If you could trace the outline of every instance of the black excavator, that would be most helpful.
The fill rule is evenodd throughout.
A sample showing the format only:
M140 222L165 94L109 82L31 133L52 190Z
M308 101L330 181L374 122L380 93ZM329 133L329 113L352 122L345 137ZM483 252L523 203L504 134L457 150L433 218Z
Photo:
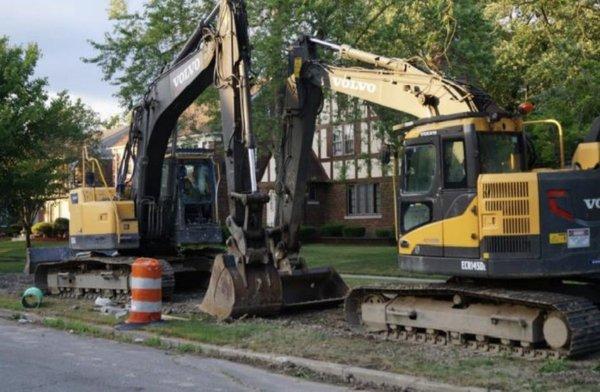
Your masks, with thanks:
M93 178L69 193L70 211L69 248L33 250L29 253L27 268L35 275L36 285L50 292L67 296L129 295L131 263L139 256L159 258L163 265L163 293L169 295L178 281L197 271L211 271L209 287L202 303L202 310L221 318L249 315L270 315L290 307L323 306L341 303L348 289L338 274L331 268L309 269L298 255L299 245L297 237L306 184L303 155L310 147L303 135L295 135L299 146L289 146L285 152L290 169L282 182L290 194L282 207L278 228L267 229L263 223L263 210L270 197L258 190L256 175L256 146L251 126L250 71L250 47L245 7L243 0L221 0L208 17L201 23L176 57L151 84L142 101L134 108L128 141L119 170L117 187L97 187ZM226 180L230 215L225 222L231 234L225 251L211 247L221 241L221 230L216 221L216 193L214 164L205 151L178 149L174 135L179 116L203 92L213 84L219 91ZM101 173L98 162L84 154L83 162L89 162Z

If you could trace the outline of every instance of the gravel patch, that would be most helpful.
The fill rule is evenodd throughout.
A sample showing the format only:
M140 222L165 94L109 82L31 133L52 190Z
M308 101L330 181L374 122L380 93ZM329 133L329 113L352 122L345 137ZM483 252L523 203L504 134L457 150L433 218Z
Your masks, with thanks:
M7 274L0 274L0 292L11 294L19 294L29 287L33 286L33 276L21 273L9 273Z

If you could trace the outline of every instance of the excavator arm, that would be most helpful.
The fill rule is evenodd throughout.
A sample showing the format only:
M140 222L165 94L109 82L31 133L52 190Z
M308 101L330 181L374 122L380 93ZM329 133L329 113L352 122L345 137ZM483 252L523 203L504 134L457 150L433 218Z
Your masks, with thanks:
M298 255L300 247L299 228L303 217L309 168L308 156L311 152L316 123L323 99L323 87L331 90L407 113L420 118L448 114L479 111L474 94L462 85L446 79L432 71L424 71L405 60L380 56L355 49L345 45L340 46L310 37L303 37L289 49L289 77L286 81L284 108L284 124L280 150L277 161L276 191L277 201L276 227L281 233L281 239L274 254L278 256L277 261L289 269L304 264ZM376 68L337 67L318 61L317 46L336 51L342 59L353 60L369 64Z
M131 184L131 197L136 203L136 212L142 234L148 231L150 205L158 201L160 190L160 175L166 150L179 117L187 107L212 84L215 71L217 39L214 29L209 26L219 7L216 7L207 19L201 22L196 31L173 62L166 67L163 71L151 84L143 98L133 109L128 142L125 148L125 154L120 164L117 183L118 194L122 198L126 186ZM133 173L129 175L131 162L133 165Z
M245 10L242 1L227 1L223 0L198 27L171 64L154 80L141 102L134 108L129 139L119 172L118 188L122 193L127 182L130 160L135 165L131 177L132 197L136 204L136 210L142 232L147 231L150 211L154 210L151 206L158 201L160 190L160 175L165 153L179 117L186 108L213 83L219 90L223 140L225 144L227 182L230 193L256 192L255 146L250 125L249 87L247 69L250 59ZM238 226L243 226L245 208L237 198L229 200L232 222ZM215 26L210 25L217 18Z
M487 94L469 85L449 79L432 70L417 66L407 60L382 56L359 50L346 45L338 45L310 37L302 37L290 50L293 63L293 72L298 76L302 73L314 83L336 92L341 93L421 118L472 112L497 112L498 108ZM370 65L372 68L358 67L340 67L324 63L318 59L316 47L321 47L335 52L340 59L349 60Z
M267 229L263 223L264 207L270 198L258 189L256 174L256 144L251 126L250 71L250 47L245 7L243 0L222 1L217 21L215 54L214 83L219 90L230 214L225 221L231 235L226 241L227 252L216 257L212 267L210 283L201 306L202 310L220 318L238 317L245 314L260 315L276 314L283 308L313 305L335 305L342 301L348 289L337 273L330 268L308 269L297 257L298 246L281 241L281 234L287 231L282 228L273 230ZM306 184L306 171L286 172L289 179L288 186L292 194L304 194ZM312 142L312 135L301 136L291 141L295 159L303 159L304 155L295 153L309 150ZM293 227L298 227L302 218L296 214L287 214L281 219Z

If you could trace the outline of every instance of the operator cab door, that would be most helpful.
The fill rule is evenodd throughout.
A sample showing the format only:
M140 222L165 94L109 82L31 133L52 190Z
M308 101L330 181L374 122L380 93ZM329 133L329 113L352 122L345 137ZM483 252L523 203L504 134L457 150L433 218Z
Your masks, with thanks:
M442 224L434 224L443 218L443 208L440 197L441 191L440 137L436 134L429 136L423 136L405 141L404 156L402 166L402 181L400 195L400 231L402 235L421 228L423 234L422 238L418 241L419 245L413 250L413 254L420 256L443 256L443 235Z
M442 220L444 243L444 257L464 257L479 258L478 231L478 221L476 212L467 210L476 196L477 173L478 175L477 143L475 131L471 124L464 127L459 127L443 130L440 142L442 173L441 196Z

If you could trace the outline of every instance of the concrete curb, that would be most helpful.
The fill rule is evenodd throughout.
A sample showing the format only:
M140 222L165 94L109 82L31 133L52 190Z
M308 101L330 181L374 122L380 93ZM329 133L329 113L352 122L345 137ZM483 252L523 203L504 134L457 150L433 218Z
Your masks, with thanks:
M185 339L161 336L157 334L139 330L119 331L112 327L88 323L84 323L95 327L103 333L130 338L135 341L141 339L145 340L151 338L160 339L162 344L175 349L180 346L193 347L202 353L208 355L240 362L258 362L277 367L294 367L306 369L320 375L334 378L353 385L378 387L399 390L435 392L483 392L489 390L484 388L466 387L460 387L428 380L423 378L328 362L297 357L255 352L253 351L197 342ZM0 309L0 318L11 320L15 320L14 314L24 315L31 323L42 324L45 319L52 319L52 317L42 317L30 313Z

